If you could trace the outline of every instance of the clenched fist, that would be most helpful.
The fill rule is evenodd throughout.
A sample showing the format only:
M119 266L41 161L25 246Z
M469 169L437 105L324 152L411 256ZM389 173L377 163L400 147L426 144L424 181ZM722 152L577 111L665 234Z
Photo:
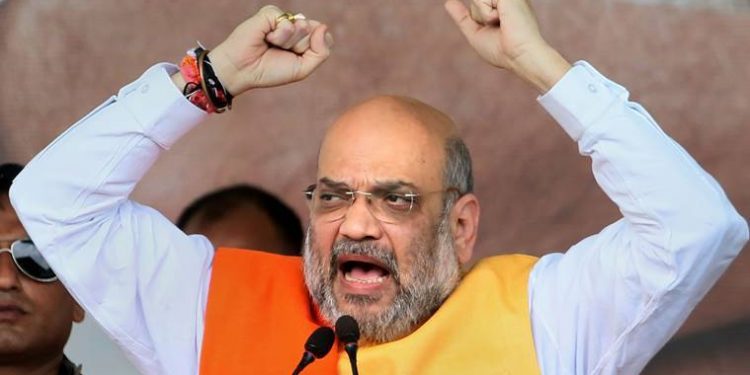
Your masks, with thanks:
M541 35L534 12L528 0L472 0L469 9L460 0L448 0L445 4L446 9L458 26L470 44L484 60L493 65L513 72L533 85L543 92L548 91L570 68L570 64L555 50L548 45Z
M299 16L292 20L284 16L284 12L277 7L269 5L262 8L254 15L236 27L227 38L209 53L213 68L225 88L234 96L253 88L278 86L304 79L326 60L329 55L333 40L327 30L327 26L318 21Z

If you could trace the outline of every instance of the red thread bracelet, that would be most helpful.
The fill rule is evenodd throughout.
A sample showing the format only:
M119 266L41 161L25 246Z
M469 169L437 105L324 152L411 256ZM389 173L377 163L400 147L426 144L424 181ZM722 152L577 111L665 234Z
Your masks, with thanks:
M211 102L207 94L202 88L202 79L196 58L190 55L186 55L182 60L179 66L181 75L186 82L186 84L183 90L183 94L193 104L209 113L216 113L216 108Z

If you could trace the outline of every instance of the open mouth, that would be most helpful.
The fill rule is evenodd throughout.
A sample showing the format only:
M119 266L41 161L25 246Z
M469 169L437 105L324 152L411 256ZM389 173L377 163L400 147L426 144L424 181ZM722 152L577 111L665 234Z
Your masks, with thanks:
M377 259L371 257L359 255L342 255L338 260L338 269L346 284L357 289L369 289L380 286L390 278L392 273L388 267Z

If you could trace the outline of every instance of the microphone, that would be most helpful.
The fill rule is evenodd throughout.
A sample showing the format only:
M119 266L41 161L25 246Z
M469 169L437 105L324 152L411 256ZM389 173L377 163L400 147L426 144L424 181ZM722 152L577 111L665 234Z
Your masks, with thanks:
M358 371L356 362L356 355L358 347L357 343L360 337L359 327L357 321L352 317L348 315L343 315L335 322L335 332L340 342L344 343L344 348L349 358L353 375L358 375Z
M333 329L326 327L319 327L311 334L304 345L305 351L302 358L292 374L293 375L297 375L308 365L313 362L316 358L319 359L325 356L329 352L333 345L335 337Z

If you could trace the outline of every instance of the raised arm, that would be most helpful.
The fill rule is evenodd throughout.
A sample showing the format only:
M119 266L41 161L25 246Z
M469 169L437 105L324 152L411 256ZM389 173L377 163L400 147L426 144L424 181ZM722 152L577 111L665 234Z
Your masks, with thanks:
M511 71L541 91L540 102L578 144L580 152L592 159L594 176L601 187L620 209L624 218L574 246L565 254L546 255L536 265L530 280L530 304L535 345L542 372L548 374L637 374L675 331L739 252L748 238L747 224L737 213L717 183L678 145L663 132L647 112L637 104L628 101L628 91L608 80L586 63L581 62L572 67L541 38L529 3L524 0L474 0L470 12L459 1L451 0L445 6L471 44L485 60L498 67Z
M207 114L182 96L184 81L174 65L159 63L74 125L32 160L11 189L12 202L29 234L70 292L126 351L143 374L196 374L203 327L203 318L213 247L203 236L186 236L157 211L128 200L130 193L159 155L204 118ZM236 96L249 89L285 84L303 79L325 60L329 53L330 41L325 25L313 20L289 21L277 7L265 7L255 15L237 27L227 39L209 54L217 75L228 91Z

